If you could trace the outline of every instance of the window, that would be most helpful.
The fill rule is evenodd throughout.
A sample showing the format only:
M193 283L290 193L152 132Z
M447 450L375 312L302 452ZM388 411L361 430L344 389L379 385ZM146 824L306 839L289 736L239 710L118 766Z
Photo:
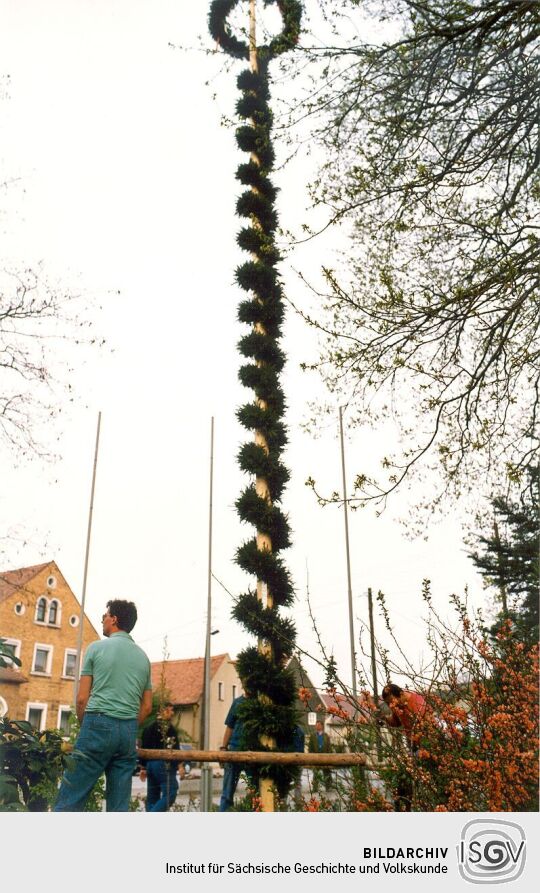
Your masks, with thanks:
M24 614L25 610L25 606L23 602L17 602L14 607L14 611L18 616L22 616Z
M77 627L79 624L79 617L74 614L70 616L69 621L70 625L73 627Z
M32 672L34 673L50 675L51 671L51 667L53 647L52 646L36 643L34 647L34 654L32 668Z
M42 703L32 703L28 702L26 710L26 720L35 728L39 731L43 731L45 728L47 709L47 705Z
M35 621L41 623L45 623L46 619L47 604L47 600L44 595L37 601Z
M224 700L224 683L222 682L218 682L218 698L219 702Z
M52 589L56 588L57 582L55 577L53 576L49 576L47 580L47 588Z
M237 698L237 687L234 683L232 686L232 698L233 700Z
M72 715L72 711L70 705L60 705L58 715L58 721L57 726L60 731L67 736L70 734L70 720Z
M57 599L51 601L49 606L48 623L51 625L59 625L60 619L60 605Z
M20 658L21 643L20 640L17 640L9 638L2 638L2 643L4 648L11 656L16 658ZM8 654L5 654L6 661L11 662L13 667L17 667L16 663L10 661L10 658Z
M7 715L8 711L8 705L6 701L3 697L0 696L0 718L1 718Z
M77 654L76 650L70 649L66 649L65 652L63 674L64 677L75 678L76 667L77 661Z

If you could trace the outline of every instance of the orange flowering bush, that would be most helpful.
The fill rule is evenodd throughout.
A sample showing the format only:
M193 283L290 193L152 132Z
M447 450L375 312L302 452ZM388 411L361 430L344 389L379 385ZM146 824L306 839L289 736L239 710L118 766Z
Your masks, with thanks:
M386 732L383 759L385 767L382 773L387 790L394 796L396 808L411 808L417 811L525 811L538 809L538 646L528 648L514 638L509 624L501 628L494 643L490 643L480 628L464 616L461 628L460 676L455 678L456 652L450 664L439 661L437 680L423 693L428 706L408 736L398 729Z
M263 812L263 807L262 801L258 789L250 785L248 780L244 797L235 800L234 811L239 812Z
M451 597L459 619L456 628L450 628L433 610L427 580L423 595L429 611L427 641L431 648L430 672L415 673L410 664L406 673L390 662L387 651L378 651L387 679L409 677L403 688L422 695L426 706L406 727L388 728L388 709L361 695L356 701L344 692L333 692L335 706L328 706L328 712L341 720L350 750L365 753L370 769L349 769L337 784L332 798L344 809L350 811L525 811L538 810L538 646L531 647L517 640L510 623L504 624L493 639L479 618L472 618L457 597ZM393 634L386 615L388 630Z

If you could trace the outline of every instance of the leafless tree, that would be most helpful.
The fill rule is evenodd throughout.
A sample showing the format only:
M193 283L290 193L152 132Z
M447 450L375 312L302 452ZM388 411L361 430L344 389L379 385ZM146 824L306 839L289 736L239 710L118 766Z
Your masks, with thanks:
M306 49L306 57L324 69L325 83L302 104L302 121L310 120L329 157L312 189L314 200L328 209L328 220L352 222L351 246L343 269L323 269L327 286L317 289L320 309L305 316L326 335L326 347L315 365L359 423L392 417L400 423L400 443L383 458L381 476L357 472L355 497L359 503L371 498L381 503L416 471L440 472L438 496L478 488L479 481L519 483L537 452L540 373L539 229L538 202L540 195L540 4L534 0L371 0L349 3L350 20L367 10L392 37L374 46L354 37L340 45ZM327 13L344 5L324 0Z

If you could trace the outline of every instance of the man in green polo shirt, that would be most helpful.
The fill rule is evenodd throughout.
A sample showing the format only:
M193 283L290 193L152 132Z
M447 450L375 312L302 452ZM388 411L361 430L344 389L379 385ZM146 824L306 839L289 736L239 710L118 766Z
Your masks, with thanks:
M132 777L136 764L136 739L138 726L152 711L152 697L149 659L129 635L137 620L137 611L134 603L123 600L110 600L102 619L104 640L93 643L87 648L79 686L76 708L81 727L68 768L63 777L54 811L83 811L89 794L103 772L106 777L106 811L129 811Z

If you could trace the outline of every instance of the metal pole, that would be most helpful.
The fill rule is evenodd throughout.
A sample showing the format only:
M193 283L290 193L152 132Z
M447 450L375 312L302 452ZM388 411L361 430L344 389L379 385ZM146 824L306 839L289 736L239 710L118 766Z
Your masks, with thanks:
M353 696L356 703L357 693L357 688L355 648L354 626L351 575L349 537L347 506L345 460L343 427L342 408L340 405L339 410L340 438L341 448L343 499L345 530L346 559L348 590L348 605L351 659L352 687Z
M371 659L372 683L374 702L377 708L379 704L377 673L376 660L376 652L374 626L373 604L372 589L368 587L368 604L369 618L370 640ZM382 758L382 749L380 731L377 725L375 731L377 758L379 764Z
M211 420L210 451L209 515L208 551L207 618L205 655L204 666L204 696L203 719L203 749L208 752L210 745L210 669L211 647L211 598L212 576L212 525L213 503L213 460L214 438L214 416ZM212 766L205 763L201 770L201 811L208 812L212 811Z
M74 692L74 702L76 706L79 684L79 679L84 627L86 592L90 545L92 525L94 499L98 453L101 421L101 412L99 412L98 417L95 447L90 500L85 557L82 592L79 621L79 627L77 647L77 654L75 671Z
M378 704L378 688L376 662L374 625L372 589L368 587L368 604L369 616L370 638L371 658L372 682L373 692L375 703Z

